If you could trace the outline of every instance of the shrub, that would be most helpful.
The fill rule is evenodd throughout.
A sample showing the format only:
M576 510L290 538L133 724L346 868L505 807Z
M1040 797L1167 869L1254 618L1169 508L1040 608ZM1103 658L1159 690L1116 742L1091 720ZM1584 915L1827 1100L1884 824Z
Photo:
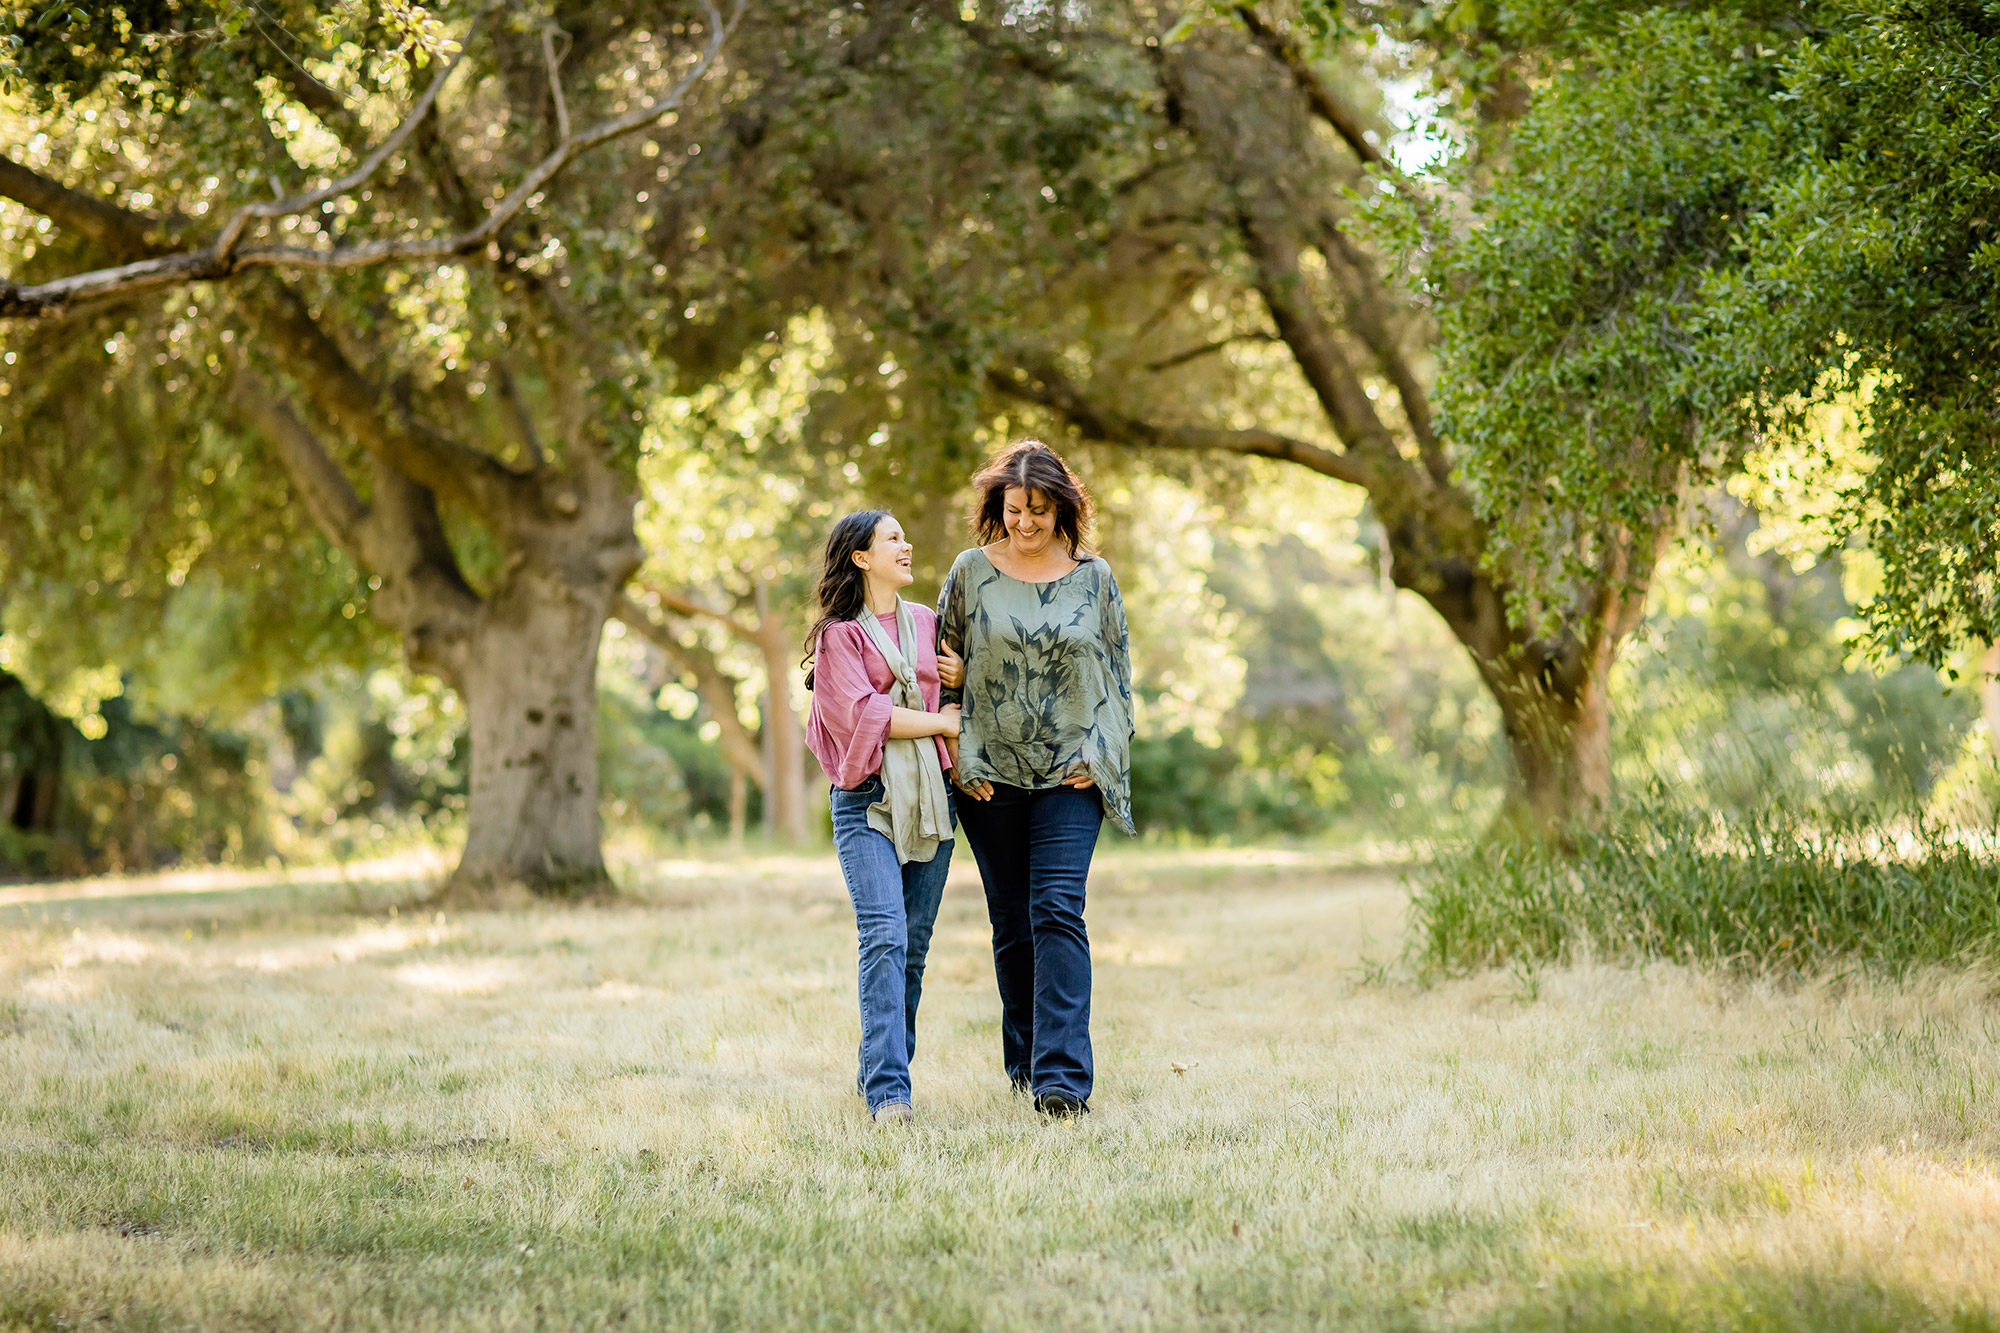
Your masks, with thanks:
M1425 974L1453 974L1488 965L1563 959L1581 948L1620 957L1656 956L1778 972L1852 963L1894 974L1920 964L2000 960L2000 864L1991 839L1917 821L1894 822L1879 816L1810 816L1779 810L1732 818L1648 804L1624 810L1601 831L1579 833L1568 851L1540 843L1497 839L1448 849L1412 875L1412 961Z

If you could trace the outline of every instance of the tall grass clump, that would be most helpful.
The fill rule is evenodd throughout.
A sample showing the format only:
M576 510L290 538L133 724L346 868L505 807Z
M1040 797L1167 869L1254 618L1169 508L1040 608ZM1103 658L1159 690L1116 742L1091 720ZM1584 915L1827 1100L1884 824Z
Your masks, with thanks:
M1423 973L1453 974L1484 966L1562 960L1583 951L1611 957L1662 957L1776 973L1854 964L1893 976L1921 964L2000 962L2000 860L1993 837L1913 818L1772 809L1725 813L1644 800L1625 807L1598 829L1579 832L1564 845L1503 836L1445 849L1412 875L1412 960Z

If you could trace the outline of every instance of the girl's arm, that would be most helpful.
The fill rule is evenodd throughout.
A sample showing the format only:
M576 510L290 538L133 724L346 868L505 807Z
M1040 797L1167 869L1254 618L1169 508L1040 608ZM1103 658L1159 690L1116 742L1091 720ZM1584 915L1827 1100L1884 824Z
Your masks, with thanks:
M945 704L936 713L891 706L887 735L889 739L911 739L930 736L943 736L955 739L959 733L959 709L957 704Z
M878 769L884 740L888 738L894 710L887 695L876 692L868 676L857 634L849 627L835 625L822 634L815 658L815 686L812 698L813 721L825 737L829 753L819 756L835 785L848 789Z

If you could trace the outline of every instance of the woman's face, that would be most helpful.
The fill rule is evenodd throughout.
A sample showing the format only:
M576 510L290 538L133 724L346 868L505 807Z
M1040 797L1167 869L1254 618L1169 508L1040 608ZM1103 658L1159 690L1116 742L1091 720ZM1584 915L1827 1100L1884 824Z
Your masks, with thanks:
M1008 533L1012 552L1023 557L1033 558L1047 552L1054 536L1056 513L1056 503L1040 490L1008 487L1003 496L1005 526Z
M869 548L854 553L854 563L874 578L895 589L913 582L911 562L913 547L906 539L900 523L891 516L884 515L877 525Z

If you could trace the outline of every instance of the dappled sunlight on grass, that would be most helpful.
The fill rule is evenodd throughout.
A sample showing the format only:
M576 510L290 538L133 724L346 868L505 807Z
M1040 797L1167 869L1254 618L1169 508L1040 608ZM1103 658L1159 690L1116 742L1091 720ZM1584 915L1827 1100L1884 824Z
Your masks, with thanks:
M405 952L420 945L436 945L451 937L454 932L440 924L428 925L368 925L339 938L314 940L237 956L235 966L267 972L277 972L309 967L331 966L385 954Z
M788 858L766 877L731 875L729 862L635 888L640 905L522 912L208 917L0 926L0 1323L407 1328L561 1326L979 1328L1078 1327L1871 1328L1988 1327L2000 1280L1999 1008L1978 976L1937 969L1903 979L1749 980L1663 963L1494 971L1423 985L1379 964L1401 949L1404 897L1387 877L1306 864L1119 864L1092 902L1099 1086L1086 1120L1047 1124L1005 1087L983 909L975 881L954 877L935 942L914 1069L919 1123L907 1134L874 1132L854 1094L853 927L830 859Z
M521 980L521 968L510 960L488 960L468 963L413 963L396 968L396 980L415 989L450 995L492 995Z

